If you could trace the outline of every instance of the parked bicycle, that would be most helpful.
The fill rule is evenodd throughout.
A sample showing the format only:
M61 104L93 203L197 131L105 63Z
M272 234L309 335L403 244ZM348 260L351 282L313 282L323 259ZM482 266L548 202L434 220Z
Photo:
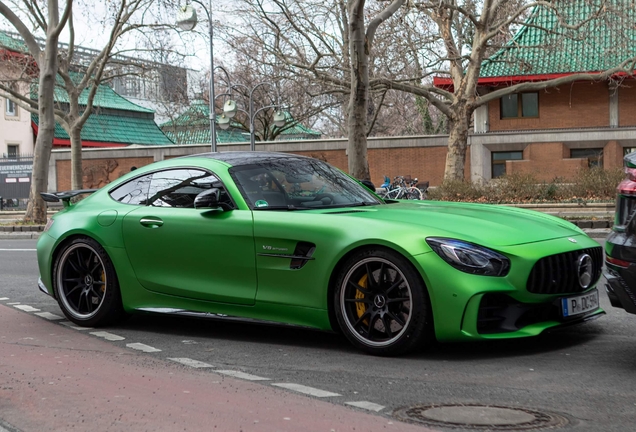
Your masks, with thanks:
M422 200L426 199L429 182L418 183L418 179L407 176L396 176L392 183L387 175L384 178L384 183L380 186L383 190L380 194L381 197L387 199L399 199Z

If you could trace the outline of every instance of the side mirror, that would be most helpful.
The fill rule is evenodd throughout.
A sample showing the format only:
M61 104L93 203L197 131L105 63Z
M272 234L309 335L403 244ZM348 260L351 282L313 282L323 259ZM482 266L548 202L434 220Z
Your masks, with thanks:
M362 184L374 193L376 192L376 190L375 186L371 181L367 180L359 180L361 184Z
M217 188L211 188L200 193L195 197L194 204L195 209L206 208L216 208L220 207L220 190Z

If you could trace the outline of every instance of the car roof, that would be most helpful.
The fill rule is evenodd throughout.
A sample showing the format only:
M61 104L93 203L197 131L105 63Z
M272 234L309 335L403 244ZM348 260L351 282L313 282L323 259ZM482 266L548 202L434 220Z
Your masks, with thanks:
M294 154L284 153L266 152L236 151L230 152L214 152L183 156L183 158L187 158L200 157L213 159L224 162L232 166L236 166L256 164L267 162L278 161L283 159L290 160L306 160L311 158Z

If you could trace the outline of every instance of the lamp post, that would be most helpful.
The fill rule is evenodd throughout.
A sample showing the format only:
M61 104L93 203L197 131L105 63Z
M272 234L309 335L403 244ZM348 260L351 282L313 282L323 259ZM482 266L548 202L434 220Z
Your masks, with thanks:
M278 127L283 127L286 122L284 113L280 109L280 97L277 93L278 101L279 103L262 107L255 111L253 98L255 90L264 85L273 86L271 83L261 82L250 89L250 88L244 85L237 84L230 86L230 90L236 87L243 87L249 94L249 112L245 110L238 108L236 102L230 99L225 102L223 109L223 113L219 120L219 127L224 130L229 128L231 120L239 110L248 116L250 132L250 150L255 152L255 132L254 121L256 116L260 111L271 108L277 108L277 111L274 113L273 120L274 125Z
M211 13L211 0L209 0L208 7L198 0L192 0L192 2L199 4L205 11L207 15L209 23L210 66L209 97L209 115L210 125L211 149L212 153L217 151L216 134L216 122L214 106L215 97L214 86L214 73L213 36L213 29ZM177 24L182 30L189 31L193 30L198 21L196 11L191 5L186 5L181 7L177 15Z

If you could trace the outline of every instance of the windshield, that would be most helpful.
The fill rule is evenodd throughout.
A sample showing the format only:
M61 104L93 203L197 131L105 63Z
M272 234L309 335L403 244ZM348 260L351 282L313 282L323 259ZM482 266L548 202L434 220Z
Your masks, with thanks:
M381 200L367 189L339 170L326 163L314 159L294 158L280 158L275 160L269 160L259 163L231 168L230 172L250 207L255 210L272 210L277 209L294 210L320 208L331 208L383 204Z

